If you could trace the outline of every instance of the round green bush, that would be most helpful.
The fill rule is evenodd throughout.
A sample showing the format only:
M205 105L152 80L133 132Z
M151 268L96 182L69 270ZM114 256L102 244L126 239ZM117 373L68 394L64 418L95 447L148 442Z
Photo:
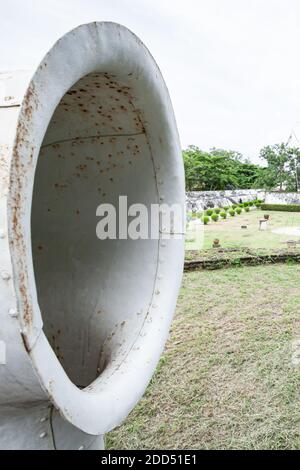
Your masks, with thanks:
M244 206L244 203L240 203L237 205L241 208L245 207Z
M261 207L261 203L257 201L255 204L255 205L257 208Z
M232 209L235 209L239 206L236 204L232 204L231 208L232 206Z
M211 216L211 219L215 222L217 222L218 218L219 220L219 215L217 213L213 213Z
M249 205L251 208L254 204L253 203L253 201L249 201Z
M228 211L229 210L229 206L224 206L223 209L224 211Z
M227 217L227 213L225 211L221 211L220 214L220 216L224 219L228 218Z
M236 207L236 212L237 214L241 214L242 210L239 206L237 209Z
M221 212L221 209L219 208L215 208L214 211L217 215L218 214Z
M202 217L202 220L205 226L206 225L209 223L210 218L209 217L205 215L205 216Z
M234 209L230 209L229 212L230 216L235 216L235 210Z
M243 205L244 203L244 207L248 207L249 206L249 202L244 202Z
M206 215L209 216L211 216L213 213L214 212L213 209L207 209L206 211Z
M249 210L251 209L247 206L243 209L247 212L251 211Z

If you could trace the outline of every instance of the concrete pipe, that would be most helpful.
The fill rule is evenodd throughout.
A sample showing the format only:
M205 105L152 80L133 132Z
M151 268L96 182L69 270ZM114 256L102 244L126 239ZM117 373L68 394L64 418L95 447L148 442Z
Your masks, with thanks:
M0 449L103 449L103 435L122 422L143 394L159 359L168 333L182 275L184 244L182 236L162 240L161 231L158 239L99 239L96 235L96 208L103 202L118 206L119 195L127 195L128 205L139 202L147 207L160 203L184 205L184 175L179 141L170 98L161 74L151 55L138 38L126 28L117 24L99 22L80 26L62 37L46 55L32 76L24 72L0 74L0 145L0 308L1 322L0 337L2 362L0 369Z

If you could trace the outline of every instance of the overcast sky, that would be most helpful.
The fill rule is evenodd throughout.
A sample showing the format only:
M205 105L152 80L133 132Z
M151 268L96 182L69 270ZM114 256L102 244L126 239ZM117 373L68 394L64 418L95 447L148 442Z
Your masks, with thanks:
M258 161L259 149L265 145L287 140L290 130L294 129L300 140L300 64L299 57L300 35L300 0L42 0L0 0L0 70L30 69L36 66L55 40L77 25L91 21L106 20L118 22L126 26L138 35L150 50L162 71L171 95L183 148L192 143L206 150L214 146L239 151L254 161Z

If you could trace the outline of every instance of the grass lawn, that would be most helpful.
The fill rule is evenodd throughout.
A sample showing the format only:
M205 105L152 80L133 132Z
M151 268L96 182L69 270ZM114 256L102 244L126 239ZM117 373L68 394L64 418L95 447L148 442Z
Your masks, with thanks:
M207 249L211 248L215 238L219 239L222 247L226 248L239 247L246 247L256 249L262 248L273 249L281 249L286 247L285 241L292 239L299 239L299 237L272 233L273 229L287 226L296 227L300 227L300 213L279 212L273 211L267 212L270 216L267 231L259 231L259 219L262 219L265 212L258 210L253 210L248 213L243 211L240 215L232 217L229 214L227 220L219 220L216 222L211 221L208 225L204 226L204 244L203 249ZM248 229L241 229L241 225L247 225Z
M155 374L143 398L124 423L106 436L106 449L300 449L300 365L297 365L300 346L300 291L299 287L300 265L272 265L209 271L192 272L185 274L170 337ZM237 230L236 242L259 243L267 237L273 245L281 240L266 233L256 233L257 221L261 214L255 211L222 224L215 223L208 227L208 235L212 240L218 232L222 243L230 243L234 226ZM297 219L300 225L300 215L272 213L272 225L289 224ZM238 227L246 218L249 222L249 231L256 236L244 238Z

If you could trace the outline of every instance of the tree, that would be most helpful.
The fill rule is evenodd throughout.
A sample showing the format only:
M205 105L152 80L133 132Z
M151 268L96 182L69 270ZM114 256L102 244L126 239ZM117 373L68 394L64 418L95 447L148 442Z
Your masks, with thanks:
M203 151L195 146L190 146L183 151L183 155L186 177L186 188L188 191L221 190L238 188L243 189L251 188L254 184L259 174L259 166L251 163L243 158L241 154L235 151L213 148L208 152Z
M281 192L284 184L288 182L289 176L289 172L290 154L290 150L288 144L282 143L270 146L270 145L263 148L260 152L260 158L266 162L268 166L269 171L268 176L272 176L274 187L278 186Z
M290 189L297 192L299 191L300 171L300 149L296 147L292 147L288 149L288 170L290 174L290 184L288 184L289 189Z
M190 146L183 152L183 156L186 175L186 187L188 191L220 190L237 188L242 189L256 188L275 189L294 191L300 190L300 149L297 147L291 147L286 143L265 146L260 152L260 157L267 165L263 167L252 163L248 160L244 159L240 153L235 151L213 148L208 152L202 150L195 146Z
M256 185L257 179L259 178L261 170L261 167L248 161L244 161L246 162L237 162L239 163L237 167L237 175L239 183L239 188L242 189L248 189L254 187L259 187L257 186Z
M266 167L258 167L257 177L251 187L259 189L262 188L270 190L275 188L277 187L277 183L276 174L273 170L272 168Z

